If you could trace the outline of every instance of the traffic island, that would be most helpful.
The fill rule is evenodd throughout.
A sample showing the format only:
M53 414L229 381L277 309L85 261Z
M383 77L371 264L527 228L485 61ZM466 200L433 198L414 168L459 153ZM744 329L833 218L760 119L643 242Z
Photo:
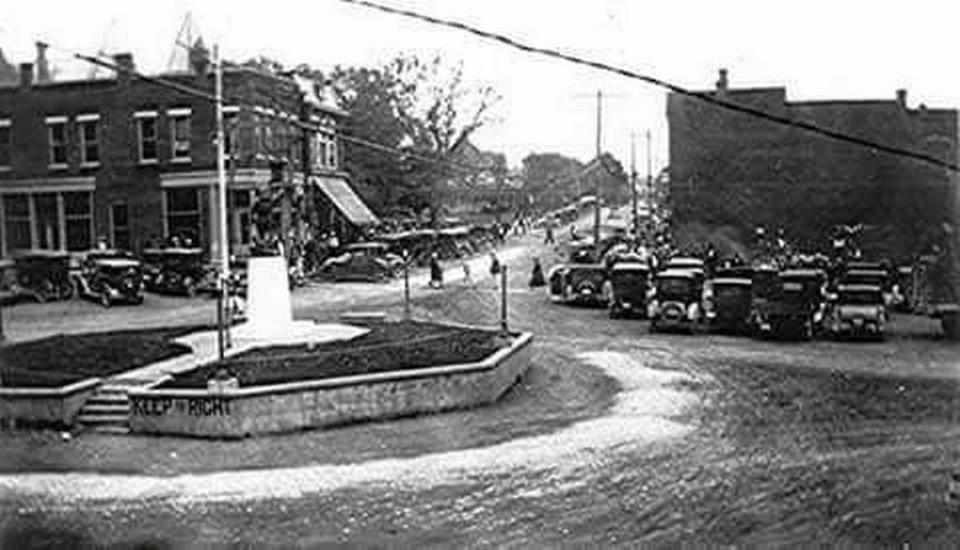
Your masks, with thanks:
M151 388L130 389L131 411L130 426L131 432L215 438L238 438L465 409L493 403L524 376L529 363L530 333L503 333L483 328L403 321L370 324L368 332L356 338L319 344L278 345L255 348L176 375Z

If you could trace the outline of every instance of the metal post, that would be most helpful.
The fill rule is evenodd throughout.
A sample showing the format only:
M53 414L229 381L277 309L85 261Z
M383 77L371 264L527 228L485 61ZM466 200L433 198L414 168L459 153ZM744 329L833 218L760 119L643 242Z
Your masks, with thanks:
M223 123L223 99L222 62L219 56L218 46L214 46L213 51L215 67L216 140L219 225L220 257L220 277L218 307L218 327L219 359L224 359L229 327L225 323L223 312L229 302L229 237L227 233L228 220L227 203L227 189L225 167L225 137Z
M504 333L508 332L508 321L507 286L507 268L506 264L501 264L501 271L501 331Z
M409 262L410 260L408 251L404 249L404 316L405 320L410 320L411 316L410 292L409 277Z

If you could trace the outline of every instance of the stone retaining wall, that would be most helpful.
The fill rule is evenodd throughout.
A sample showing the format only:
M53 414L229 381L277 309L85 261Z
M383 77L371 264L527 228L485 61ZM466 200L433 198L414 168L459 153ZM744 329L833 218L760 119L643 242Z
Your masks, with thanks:
M284 432L473 407L494 402L523 376L529 364L529 346L533 334L524 333L514 338L512 346L500 350L481 362L328 379L214 392L198 389L130 389L131 406L130 427L133 432L219 438L238 438L258 434Z
M34 425L70 426L74 424L76 417L86 400L92 396L100 386L102 381L98 378L91 378L66 386L54 388L0 387L0 419Z

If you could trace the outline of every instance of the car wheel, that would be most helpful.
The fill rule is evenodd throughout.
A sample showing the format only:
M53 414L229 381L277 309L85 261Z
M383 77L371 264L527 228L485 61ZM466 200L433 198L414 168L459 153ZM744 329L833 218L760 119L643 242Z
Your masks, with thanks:
M112 304L112 301L108 292L105 290L101 292L99 299L101 305L105 308L110 308Z

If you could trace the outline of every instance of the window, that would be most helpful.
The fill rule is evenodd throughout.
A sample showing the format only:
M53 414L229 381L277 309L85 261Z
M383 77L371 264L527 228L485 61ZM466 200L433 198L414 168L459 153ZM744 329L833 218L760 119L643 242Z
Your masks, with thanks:
M335 140L332 134L324 132L317 133L314 143L314 165L321 168L328 168L333 169L337 167L337 150Z
M113 248L128 250L130 249L130 237L127 203L116 203L111 206L110 216L112 244Z
M5 170L10 168L11 164L11 151L12 147L11 142L11 123L10 119L0 119L0 170Z
M224 152L228 159L235 154L234 148L239 132L239 106L224 106L223 111L224 143Z
M57 250L61 248L61 222L58 210L58 198L56 193L39 193L31 195L34 205L34 220L37 241L35 247L46 250Z
M2 196L4 216L4 230L6 253L21 249L28 249L32 247L29 195L25 194L10 194Z
M81 115L77 117L77 121L79 129L80 142L81 162L82 166L98 166L100 161L99 152L99 115L93 114L91 115Z
M183 162L190 161L191 151L191 113L190 109L175 109L167 112L170 123L171 161L176 162Z
M64 221L66 229L66 250L88 250L93 246L92 223L92 192L64 192L63 196L64 210Z
M156 163L158 159L157 152L157 116L156 112L140 112L135 114L138 126L139 146L139 159L141 163Z
M65 168L67 165L66 117L47 117L46 121L48 133L49 164L51 168Z
M333 169L337 168L338 164L337 153L337 145L335 139L331 135L327 148L327 158L326 163L327 167Z
M188 241L194 246L199 246L200 224L200 207L199 194L197 188L178 188L165 190L166 222L167 237L179 237L182 242Z

